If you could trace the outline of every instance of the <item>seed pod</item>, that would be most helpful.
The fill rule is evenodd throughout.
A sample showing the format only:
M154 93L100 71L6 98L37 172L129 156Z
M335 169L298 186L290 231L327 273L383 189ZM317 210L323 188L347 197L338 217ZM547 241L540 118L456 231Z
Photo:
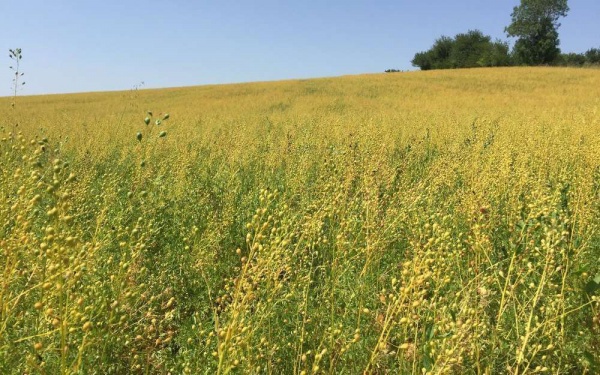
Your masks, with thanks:
M66 242L67 246L72 247L74 247L75 246L77 241L75 237L72 237L70 236L66 238Z
M139 142L141 142L142 138L142 134L141 132L137 132L137 133L136 137Z
M167 301L166 308L168 309L172 307L175 301L175 298L173 297L172 296L168 302Z
M148 117L147 116L144 120L144 121L147 126L150 122L150 118Z
M167 135L166 131L162 131L159 133L159 137L161 137L161 138L166 136Z
M82 326L83 331L89 331L92 327L92 323L88 321L85 324L84 322L83 328Z

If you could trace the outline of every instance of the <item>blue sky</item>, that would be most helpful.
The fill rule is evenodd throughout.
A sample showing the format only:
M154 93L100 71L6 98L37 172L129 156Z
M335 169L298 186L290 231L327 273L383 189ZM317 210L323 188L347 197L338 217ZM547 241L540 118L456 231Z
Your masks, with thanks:
M0 60L0 96L11 95L11 78L8 48L23 48L22 68L27 83L19 95L91 91L128 90L143 81L147 88L302 78L380 72L388 68L414 69L409 62L416 52L428 49L441 34L451 36L472 29L479 29L492 37L506 39L503 30L510 22L510 13L519 0L432 0L428 1L356 0L316 0L290 1L262 0L244 1L142 0L0 0L1 29L0 50L6 52ZM569 14L559 30L562 50L566 52L583 52L592 47L600 47L600 0L571 0Z

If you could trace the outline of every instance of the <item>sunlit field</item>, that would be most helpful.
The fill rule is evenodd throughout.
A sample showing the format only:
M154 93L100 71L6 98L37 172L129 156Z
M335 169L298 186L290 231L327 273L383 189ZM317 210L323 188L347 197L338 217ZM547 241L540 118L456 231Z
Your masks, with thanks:
M600 69L504 68L349 76L337 78L152 90L23 97L0 99L0 374L515 374L594 374L600 370Z

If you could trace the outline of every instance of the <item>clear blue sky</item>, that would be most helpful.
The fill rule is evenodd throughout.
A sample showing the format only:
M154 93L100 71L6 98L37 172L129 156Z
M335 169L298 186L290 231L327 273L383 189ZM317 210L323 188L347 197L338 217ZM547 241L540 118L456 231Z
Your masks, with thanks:
M27 83L19 95L50 93L115 90L127 90L144 80L146 88L301 78L379 72L389 68L412 69L410 61L416 52L428 49L436 38L478 28L492 37L506 39L503 30L510 22L510 13L519 0L432 0L428 1L370 0L303 0L299 1L267 0L232 1L228 0L117 0L1 0L0 52L6 52L0 60L0 96L10 95L11 80L9 48L21 47L23 51L22 69ZM592 47L600 47L600 0L569 0L571 11L559 30L562 50L566 52L583 52Z

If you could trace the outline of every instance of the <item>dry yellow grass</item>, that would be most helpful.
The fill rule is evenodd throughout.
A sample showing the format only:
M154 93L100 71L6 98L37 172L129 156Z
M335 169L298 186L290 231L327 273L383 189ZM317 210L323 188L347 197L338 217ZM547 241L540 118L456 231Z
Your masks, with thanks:
M11 373L423 373L591 373L599 371L600 209L600 71L590 69L506 68L368 75L322 79L104 93L19 97L13 111L8 98L0 99L0 266L0 372ZM154 111L149 125L144 124L147 109Z

